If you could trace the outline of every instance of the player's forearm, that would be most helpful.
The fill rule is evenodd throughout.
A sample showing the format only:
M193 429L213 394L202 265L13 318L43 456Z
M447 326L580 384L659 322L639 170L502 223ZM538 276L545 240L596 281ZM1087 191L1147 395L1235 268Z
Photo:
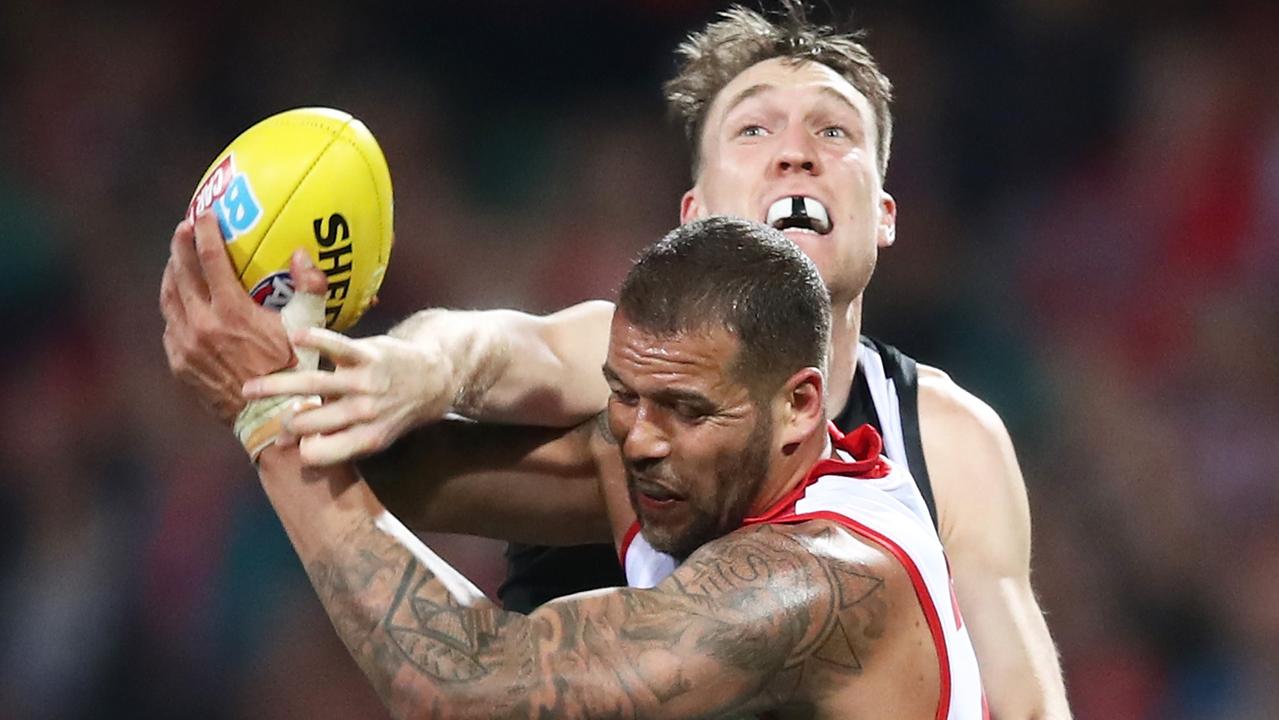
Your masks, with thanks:
M1045 720L1072 720L1072 714L1067 696L1058 653L1049 633L1047 625L1042 613L1038 613L1032 620L1037 626L1036 631L1045 641L1037 648L1035 660L1038 675L1043 678L1044 695L1042 712L1036 717Z
M391 335L416 343L440 343L440 351L452 361L453 411L466 416L486 421L568 428L590 417L603 408L608 392L599 370L607 343L607 326L613 309L610 303L595 301L574 306L543 318L512 310L462 311L435 309L418 312L393 329Z
M387 450L359 461L358 466L363 478L386 508L415 531L462 533L509 541L546 545L568 545L609 541L612 536L600 493L587 437L593 426L580 426L573 430L507 425L492 425L456 420L445 420L410 432Z
M272 448L262 455L260 470L263 484L339 636L394 716L494 717L494 702L509 686L509 669L527 663L531 650L528 618L501 610L384 511L350 466L303 471L295 452Z
M486 409L482 403L510 366L512 358L512 340L504 329L503 311L464 311L435 308L417 312L393 328L389 335L428 348L437 345L439 353L451 363L448 374L451 385L452 411L481 420Z
M271 447L261 455L261 479L338 634L395 717L503 718L550 717L577 718L704 717L753 712L773 706L792 691L768 685L791 662L794 648L823 642L833 624L811 617L813 588L778 593L771 583L811 574L801 559L763 544L762 533L727 550L701 550L682 577L659 591L623 590L555 601L527 617L501 611L385 512L350 465L303 471L296 451ZM828 609L850 607L837 602L818 604ZM729 577L748 577L739 587ZM819 635L808 641L810 625Z

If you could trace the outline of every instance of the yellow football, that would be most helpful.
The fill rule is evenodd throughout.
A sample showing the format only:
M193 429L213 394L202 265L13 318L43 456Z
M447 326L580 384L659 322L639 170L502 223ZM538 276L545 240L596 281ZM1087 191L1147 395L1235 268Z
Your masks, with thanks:
M393 209L391 179L386 161L374 137L363 123L343 111L325 108L301 108L274 115L249 128L220 153L198 183L187 212L188 220L209 209L216 215L229 254L244 287L258 303L278 310L291 298L293 287L288 271L290 255L301 246L328 277L325 318L327 327L340 331L353 325L373 302L387 267L393 239Z

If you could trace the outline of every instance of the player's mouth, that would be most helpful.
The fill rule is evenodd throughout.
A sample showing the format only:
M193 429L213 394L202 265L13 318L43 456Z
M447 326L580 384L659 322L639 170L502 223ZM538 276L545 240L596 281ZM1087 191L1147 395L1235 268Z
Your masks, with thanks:
M648 510L665 510L673 507L684 500L684 496L661 485L641 480L637 480L635 484L635 495L638 502Z
M831 232L833 225L828 210L821 201L809 196L796 195L781 198L773 202L768 208L765 219L765 223L779 230L787 230L825 235Z

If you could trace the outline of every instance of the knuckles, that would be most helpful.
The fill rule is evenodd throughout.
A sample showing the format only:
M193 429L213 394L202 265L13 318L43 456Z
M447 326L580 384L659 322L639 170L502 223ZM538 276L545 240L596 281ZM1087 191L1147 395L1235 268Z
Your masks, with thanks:
M392 387L392 378L389 372L383 371L381 372L370 372L365 374L364 392L374 395L389 395Z
M186 374L191 368L190 359L198 354L198 350L193 345L193 341L190 333L184 331L182 327L170 323L165 326L163 337L163 343L171 370L175 375Z
M369 454L381 451L390 446L393 439L391 432L387 429L379 428L372 433L361 449L362 454Z
M378 407L375 399L369 396L363 396L356 399L353 409L357 420L360 422L371 422L377 419L378 415Z
M197 241L195 246L197 255L199 259L204 267L209 267L218 262L225 262L226 256L226 251L221 243L207 242L201 242Z
M362 374L356 382L357 392L361 393L368 396L378 396L385 395L387 388L385 382L380 382L379 379L368 374Z
M391 445L395 437L391 429L385 425L369 426L365 432L359 433L357 437L352 444L349 454L353 456L365 456L382 451Z
M190 374L191 366L188 360L189 354L182 349L179 342L166 330L163 340L167 360L172 374L177 377L184 377Z
M175 231L170 243L170 261L178 256L180 250L184 244L190 242L189 238L179 231Z
M199 312L189 319L190 337L192 349L198 352L212 349L218 346L225 335L224 325L215 314L207 312Z

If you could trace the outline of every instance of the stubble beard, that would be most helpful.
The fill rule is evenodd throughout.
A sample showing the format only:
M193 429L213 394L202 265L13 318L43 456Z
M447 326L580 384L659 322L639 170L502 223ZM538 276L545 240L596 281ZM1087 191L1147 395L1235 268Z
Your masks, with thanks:
M734 459L715 472L715 497L689 496L686 501L691 518L683 527L669 529L660 527L643 528L642 535L654 549L672 556L681 562L703 545L739 528L768 476L770 460L770 444L772 432L771 418L765 411L752 430L745 447L740 452L730 455ZM632 488L631 501L638 517L643 518Z

